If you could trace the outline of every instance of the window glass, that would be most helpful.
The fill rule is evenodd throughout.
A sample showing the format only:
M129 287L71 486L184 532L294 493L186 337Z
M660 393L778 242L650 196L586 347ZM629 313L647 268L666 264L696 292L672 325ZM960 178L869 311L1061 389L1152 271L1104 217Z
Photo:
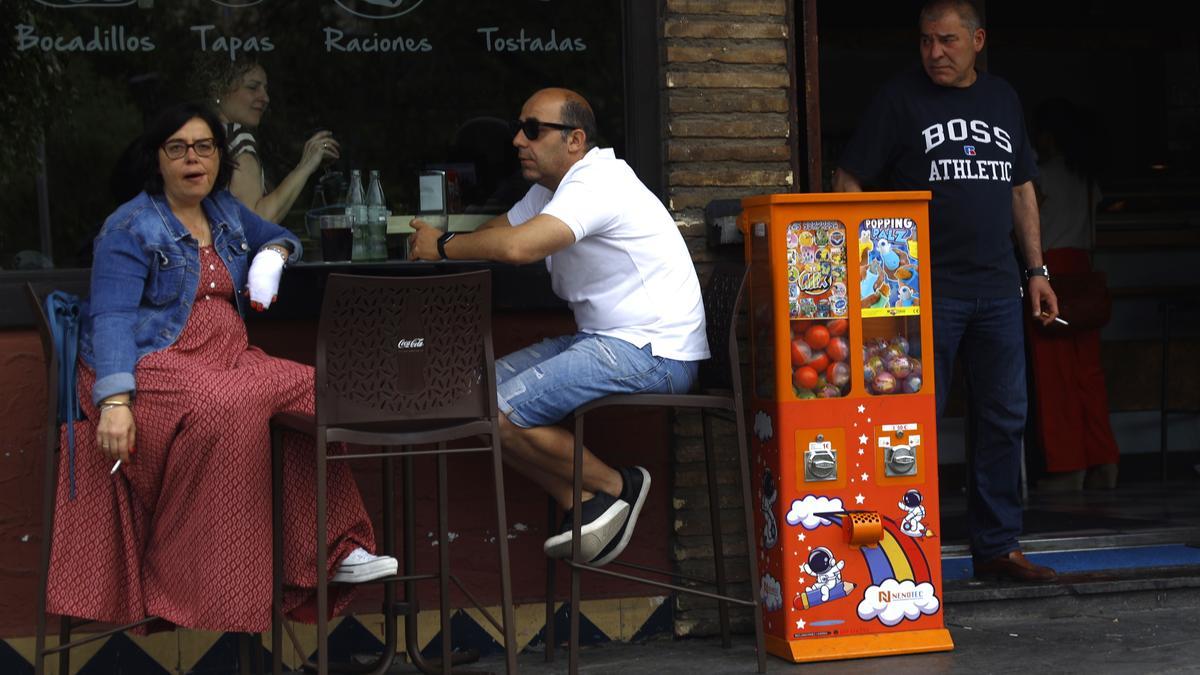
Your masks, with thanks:
M786 252L789 318L792 338L790 347L793 393L799 399L845 397L850 391L853 362L850 358L850 326L848 321L847 258L846 228L842 222L834 220L791 221L786 232Z
M451 190L451 209L479 213L501 213L525 191L507 126L530 93L547 85L578 89L593 104L598 118L600 144L625 152L621 1L520 0L502 3L479 0L315 0L308 2L265 0L8 0L0 4L0 23L11 33L0 48L6 143L0 145L0 269L88 266L92 237L124 193L113 174L123 150L157 111L174 102L204 98L200 64L252 55L266 71L269 104L254 135L268 190L279 184L298 163L305 140L317 129L330 129L341 144L341 158L327 172L379 169L389 207L395 215L415 212L419 170L444 169L458 182ZM342 182L318 169L284 220L293 231L304 232L304 212L320 203L341 201ZM316 194L318 180L331 194Z
M863 320L862 378L866 389L871 395L890 395L918 393L923 384L922 362L924 358L920 328L919 274L924 270L921 264L922 255L915 222L907 218L876 218L863 221L858 227L858 253L860 265L860 298Z

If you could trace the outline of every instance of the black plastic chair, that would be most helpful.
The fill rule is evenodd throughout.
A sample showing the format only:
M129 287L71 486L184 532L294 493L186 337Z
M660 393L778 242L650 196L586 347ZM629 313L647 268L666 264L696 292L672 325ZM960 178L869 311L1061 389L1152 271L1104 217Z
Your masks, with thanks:
M417 634L416 581L438 579L441 616L441 670L448 673L452 667L449 586L453 581L505 638L507 672L516 672L516 640L511 586L491 328L491 279L488 270L454 275L407 277L329 275L322 307L316 359L316 418L291 414L277 415L272 421L274 525L273 672L281 673L282 579L282 432L305 432L316 439L317 560L327 560L326 503L326 462L369 458L381 460L385 511L380 554L395 555L394 498L394 457L402 458L404 482L404 546L402 574L383 579L386 645L380 659L360 670L386 673L396 650L396 615L406 613L406 642L409 656L422 672L436 672L421 656ZM497 622L449 571L447 454L490 451L495 487L503 625ZM433 573L415 573L414 457L436 455L438 495L438 570ZM322 568L317 577L317 660L307 666L328 673L328 583ZM491 443L482 447L446 448L446 442L488 436ZM328 443L381 446L376 452L356 446L353 453L328 453ZM405 603L396 604L394 584L405 583ZM435 444L437 449L414 449Z
M673 591L719 600L719 617L723 646L730 647L729 603L753 608L759 673L766 671L765 641L759 595L753 584L758 578L749 462L736 327L736 317L742 302L748 271L744 265L721 263L713 270L703 290L707 336L712 358L701 363L697 392L682 395L652 394L610 395L577 408L574 414L574 504L582 501L582 458L585 416L594 410L617 406L646 406L699 408L702 416L716 580L697 579L618 560L608 563L717 588L716 593L632 575L594 566L583 560L580 548L581 509L574 509L572 557L562 559L571 569L569 673L578 673L580 583L583 572L598 573ZM740 480L747 538L747 558L751 582L751 600L731 596L727 589L719 511L719 500L712 432L711 411L721 411L733 417L738 441ZM555 643L553 613L556 561L550 558L547 564L546 622L546 661L553 661ZM554 504L551 499L549 531L557 529Z
M58 673L70 673L70 650L156 621L158 617L148 616L125 625L111 626L90 620L67 616L59 616L59 644L47 649L48 615L46 605L49 567L54 523L60 455L60 430L63 423L58 419L59 373L60 368L75 368L75 363L63 364L59 362L44 304L46 297L58 289L83 298L89 294L90 282L86 277L76 280L26 284L26 295L40 335L46 369L47 403L46 434L44 457L42 532L35 646L35 675L42 675L46 670L46 658L58 654ZM252 634L238 633L240 673L262 672L261 649L252 649L254 643ZM72 630L85 626L101 626L100 630L72 642Z

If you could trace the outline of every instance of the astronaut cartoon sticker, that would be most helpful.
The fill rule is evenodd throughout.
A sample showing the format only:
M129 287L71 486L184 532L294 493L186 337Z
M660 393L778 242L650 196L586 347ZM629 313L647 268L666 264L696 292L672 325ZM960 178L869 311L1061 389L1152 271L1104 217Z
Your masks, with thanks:
M778 544L778 524L773 512L773 506L778 498L778 492L773 474L770 468L766 468L763 473L760 506L764 521L762 540L763 550L770 550Z
M916 538L933 536L933 532L925 526L923 520L926 514L926 508L922 505L923 497L918 489L910 489L903 496L898 505L906 513L900 524L900 533Z
M806 562L801 564L801 571L815 578L815 583L805 588L803 593L797 595L792 604L795 609L807 609L834 600L846 597L856 586L852 583L843 581L841 573L846 562L838 560L828 548L821 546L811 551Z
M826 547L819 547L810 553L807 561L801 565L801 569L807 574L815 577L816 583L805 590L808 591L818 591L822 601L828 601L830 597L830 591L842 583L841 572L844 566L844 561L836 560L831 552Z
M793 599L793 608L799 610L808 609L829 601L845 597L855 588L855 584L842 581L841 572L844 567L844 561L836 559L827 547L818 547L811 550L806 562L801 565L801 571L815 579L815 583ZM785 520L791 526L798 526L810 531L840 523L844 509L843 503L840 499L810 494L801 499L793 500Z

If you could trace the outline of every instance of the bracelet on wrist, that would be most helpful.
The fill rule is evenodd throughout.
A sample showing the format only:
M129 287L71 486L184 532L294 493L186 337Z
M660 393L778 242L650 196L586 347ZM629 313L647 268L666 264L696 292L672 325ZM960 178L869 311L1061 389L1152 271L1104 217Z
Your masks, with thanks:
M99 409L101 413L114 408L121 407L131 408L131 401L125 400L127 401L102 401L99 405Z
M442 234L437 241L437 249L442 259L444 260L448 258L445 250L445 246L451 239L455 237L457 233L451 232L447 232Z
M265 250L270 250L275 252L279 254L282 258L285 265L288 261L290 256L290 252L282 246L278 245L269 245L264 247Z

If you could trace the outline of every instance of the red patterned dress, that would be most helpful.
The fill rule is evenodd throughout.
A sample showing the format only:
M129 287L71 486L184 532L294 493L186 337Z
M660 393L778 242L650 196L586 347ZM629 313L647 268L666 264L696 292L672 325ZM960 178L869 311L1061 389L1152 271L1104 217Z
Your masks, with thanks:
M170 348L144 356L136 365L136 437L134 461L110 476L111 460L96 447L96 410L90 399L96 374L80 362L78 390L88 420L76 427L76 499L68 499L67 461L60 462L48 595L50 612L119 623L155 616L184 627L211 630L259 632L269 630L271 595L271 510L269 417L276 412L314 413L314 372L312 367L272 357L249 345L245 326L235 307L233 282L219 256L208 246L200 252L201 278L189 320L178 340ZM297 435L285 437L284 476L285 611L311 620L315 603L315 461L312 441ZM342 461L328 465L328 525L332 552L325 566L328 574L357 546L375 551L371 525L349 467ZM331 606L337 612L350 600L350 593L331 593Z

